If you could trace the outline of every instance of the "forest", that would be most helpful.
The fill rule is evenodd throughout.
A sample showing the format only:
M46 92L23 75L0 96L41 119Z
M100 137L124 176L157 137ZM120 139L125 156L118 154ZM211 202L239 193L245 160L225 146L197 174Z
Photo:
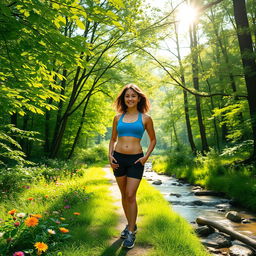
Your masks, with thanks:
M112 122L116 112L113 103L119 92L124 85L131 83L137 84L149 97L151 105L149 113L153 120L157 138L157 144L151 159L154 171L183 178L208 188L224 192L243 206L252 210L256 209L256 48L256 6L254 0L169 0L163 1L139 0L1 0L0 5L0 109L0 182L1 200L12 200L30 184L41 179L56 182L79 171L79 165L106 164L108 157L108 145L111 134ZM146 133L142 139L143 150L147 149L149 141ZM7 206L5 202L0 208L6 211ZM4 212L0 217L4 218Z

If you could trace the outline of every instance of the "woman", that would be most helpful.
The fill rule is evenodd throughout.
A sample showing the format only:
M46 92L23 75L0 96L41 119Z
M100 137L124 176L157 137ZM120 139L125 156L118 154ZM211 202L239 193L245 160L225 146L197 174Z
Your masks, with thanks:
M152 120L150 116L145 113L149 110L149 101L139 87L133 84L127 84L122 90L115 102L116 108L119 113L114 117L111 138L109 145L109 161L113 171L122 196L122 205L128 224L121 233L121 237L124 238L123 246L127 248L134 248L135 234L137 231L136 221L137 217L137 212L136 193L139 185L142 178L145 164L156 144L156 138ZM150 141L148 149L144 156L140 142L145 129L147 131Z

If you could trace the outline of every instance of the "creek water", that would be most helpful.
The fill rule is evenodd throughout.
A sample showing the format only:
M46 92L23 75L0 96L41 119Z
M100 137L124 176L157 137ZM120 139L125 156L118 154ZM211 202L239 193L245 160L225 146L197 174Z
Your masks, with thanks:
M159 190L166 200L170 203L172 208L190 223L195 222L196 218L200 216L216 221L223 224L223 226L229 227L237 231L254 239L256 239L256 214L243 209L231 206L228 199L214 196L196 196L192 190L193 185L184 183L180 183L178 179L164 175L160 175L153 171L152 172L151 163L146 163L145 168L144 176L148 181L150 183L158 190ZM242 218L249 219L253 218L250 223L236 223L229 220L225 218L225 214L232 210L237 211ZM159 185L155 185L151 183L156 180L161 180L163 184ZM169 194L177 194L177 196Z

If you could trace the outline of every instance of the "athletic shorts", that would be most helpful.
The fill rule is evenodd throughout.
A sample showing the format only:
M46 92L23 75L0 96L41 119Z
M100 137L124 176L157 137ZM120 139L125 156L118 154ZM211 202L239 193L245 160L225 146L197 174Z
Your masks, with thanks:
M113 169L115 177L118 177L125 176L138 179L142 179L144 168L140 161L135 164L134 163L136 160L144 156L144 154L143 153L135 154L125 154L114 151L113 156L116 160L119 165L120 166L116 169Z

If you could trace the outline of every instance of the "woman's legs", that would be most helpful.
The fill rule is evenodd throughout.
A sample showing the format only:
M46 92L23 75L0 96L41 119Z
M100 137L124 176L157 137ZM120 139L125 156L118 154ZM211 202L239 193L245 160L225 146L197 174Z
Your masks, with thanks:
M126 188L127 180L127 176L123 176L119 177L116 177L116 180L120 190L122 199L122 203L123 209L127 220L128 222L127 211L126 194Z
M137 215L138 209L137 211L136 193L139 186L141 180L139 179L127 177L125 195L126 214L126 215L128 222L128 230L134 232L134 228L136 223Z

